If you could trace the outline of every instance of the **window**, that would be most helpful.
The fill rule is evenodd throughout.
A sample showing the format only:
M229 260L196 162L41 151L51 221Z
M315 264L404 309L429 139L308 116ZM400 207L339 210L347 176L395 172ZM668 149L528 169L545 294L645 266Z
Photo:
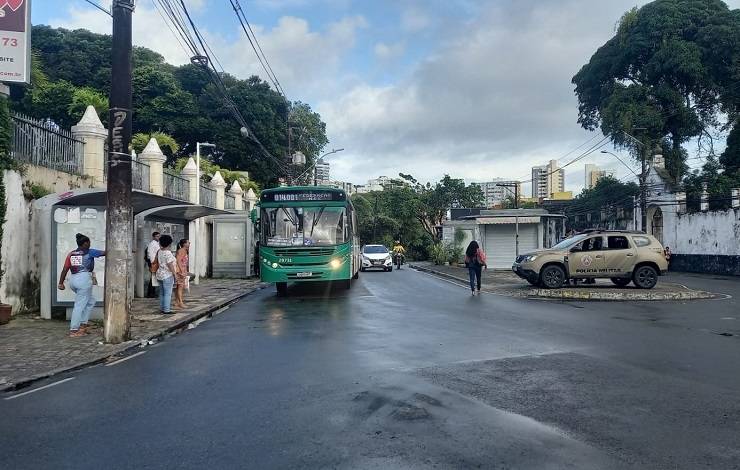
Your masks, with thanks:
M365 246L363 252L366 254L383 254L388 253L388 249L384 246L374 245L368 245L370 246Z
M651 244L651 240L647 237L641 236L633 236L632 239L634 243L637 247L643 247L648 246Z
M347 237L347 217L344 207L280 207L263 209L263 216L262 242L264 246L282 247L287 246L329 246L344 243Z
M603 238L599 236L600 237L594 237L583 240L582 242L573 247L572 251L584 251L582 252L591 251L598 251L603 249Z
M608 250L622 250L630 248L628 240L626 236L608 236Z

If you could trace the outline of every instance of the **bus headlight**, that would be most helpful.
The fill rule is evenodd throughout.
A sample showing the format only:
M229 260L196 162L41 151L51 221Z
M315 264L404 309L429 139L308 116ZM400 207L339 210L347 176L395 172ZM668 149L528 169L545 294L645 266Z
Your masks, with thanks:
M342 261L339 259L335 259L337 258L330 260L330 265L332 269L337 269L342 266Z
M277 269L279 265L278 264L278 263L273 262L271 266L272 266L273 269Z

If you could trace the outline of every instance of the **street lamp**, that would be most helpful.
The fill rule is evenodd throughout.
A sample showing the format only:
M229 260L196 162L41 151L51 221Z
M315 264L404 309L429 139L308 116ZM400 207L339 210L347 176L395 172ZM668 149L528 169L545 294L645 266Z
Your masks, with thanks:
M216 148L215 144L204 142L206 143L197 142L196 145L196 203L200 205L200 188L201 184L200 161L200 151L201 147L212 148ZM195 277L194 282L197 286L199 283L199 247L197 242L200 231L200 218L195 218L195 235L191 241L191 249L196 248L191 251L195 252L193 256L195 260L195 264L194 268L195 272Z

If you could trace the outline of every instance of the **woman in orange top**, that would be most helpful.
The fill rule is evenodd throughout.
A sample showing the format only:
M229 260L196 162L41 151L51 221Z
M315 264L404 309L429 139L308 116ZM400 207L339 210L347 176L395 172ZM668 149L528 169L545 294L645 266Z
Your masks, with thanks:
M481 285L482 269L487 268L486 255L475 240L472 240L468 246L465 253L465 263L468 268L469 272L470 285L473 297L476 295L476 286L478 295L480 295Z

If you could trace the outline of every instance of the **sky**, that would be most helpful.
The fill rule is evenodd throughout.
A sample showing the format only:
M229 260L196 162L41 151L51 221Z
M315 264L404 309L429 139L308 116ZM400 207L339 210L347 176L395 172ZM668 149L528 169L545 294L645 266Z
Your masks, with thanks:
M577 148L598 135L582 130L577 123L577 102L570 79L613 34L616 23L625 11L646 2L633 0L239 0L288 98L308 103L323 116L330 142L326 150L345 148L343 152L328 156L332 179L360 184L371 178L409 173L422 181L436 181L446 174L471 181L485 181L495 178L527 180L531 177L531 167L556 159L561 165L578 154ZM242 78L263 73L227 0L184 0L226 71ZM110 33L110 18L82 0L33 0L33 23ZM134 43L154 49L173 64L187 63L188 57L149 0L138 0L134 20ZM580 191L584 183L584 164L593 163L615 170L618 177L629 180L630 170L610 156L596 152L566 169L566 190ZM730 8L740 8L740 0L729 0ZM105 7L110 0L98 0Z

